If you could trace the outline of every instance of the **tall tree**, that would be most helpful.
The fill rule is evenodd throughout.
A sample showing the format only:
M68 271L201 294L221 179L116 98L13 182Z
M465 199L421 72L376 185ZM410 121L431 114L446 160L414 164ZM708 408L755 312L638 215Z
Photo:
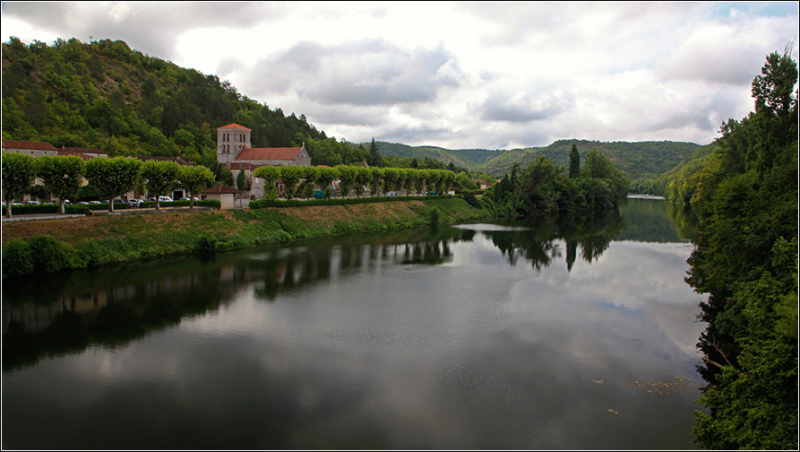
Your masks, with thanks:
M264 195L267 200L276 200L278 196L277 188L275 184L280 177L280 171L279 167L266 165L268 166L262 166L258 168L252 173L253 177L264 179Z
M370 154L370 158L369 165L373 167L378 167L382 166L382 159L378 149L378 146L373 136L369 150Z
M190 193L190 209L193 209L194 199L201 192L209 185L213 184L215 177L213 173L206 167L197 165L198 166L181 166L179 178L181 185Z
M149 193L156 198L156 210L160 210L160 197L166 195L174 189L176 185L181 172L181 167L177 162L169 161L164 161L148 160L142 165L141 172L146 182L146 186Z
M11 153L2 151L2 184L3 198L6 203L6 213L8 218L12 218L11 208L12 204L17 197L25 193L32 186L36 172L36 167L33 157L23 154Z
M301 171L298 166L290 165L280 166L280 177L284 184L285 190L285 195L287 199L292 199L296 191L296 186L301 177Z
M70 199L74 200L84 180L84 170L85 164L82 158L75 156L44 156L37 159L38 173L44 184L46 189L52 194L59 198L61 215L65 214L65 201Z
M576 144L573 143L570 155L569 168L569 172L568 174L570 179L574 179L580 177L580 155L577 148Z
M134 187L141 168L142 162L136 159L121 157L113 158L97 158L87 161L85 171L86 177L90 184L102 198L109 200L109 211L113 213L113 200L117 197L122 195Z

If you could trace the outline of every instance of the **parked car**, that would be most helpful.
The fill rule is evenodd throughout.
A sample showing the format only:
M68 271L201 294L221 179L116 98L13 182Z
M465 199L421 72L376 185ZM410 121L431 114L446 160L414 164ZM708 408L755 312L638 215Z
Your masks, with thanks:
M129 207L140 207L141 205L144 201L140 199L132 199L128 200Z
M162 202L173 202L173 200L171 197L167 196L159 196L159 201Z
M121 199L114 199L113 203L114 202L116 204L128 204L128 201Z
M26 203L24 204L33 205L38 205L42 203L38 201L29 200L24 202Z
M324 191L320 190L315 190L313 196L316 199L324 199L325 197Z
M82 205L88 205L89 203L85 201L80 201L75 204Z
M103 204L99 201L96 200L92 201L87 202L90 204Z

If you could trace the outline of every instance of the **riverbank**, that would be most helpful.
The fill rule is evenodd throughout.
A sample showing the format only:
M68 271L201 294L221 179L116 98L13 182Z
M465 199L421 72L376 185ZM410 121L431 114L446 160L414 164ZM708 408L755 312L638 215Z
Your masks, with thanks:
M442 223L455 223L488 217L487 211L471 206L461 198L453 198L346 205L230 210L185 211L151 215L91 216L79 218L8 223L2 224L3 262L3 277L35 271L54 271L123 262L169 255L239 248L260 244L343 234L406 228L430 224L433 215ZM33 246L44 246L48 250L31 250ZM50 237L46 243L39 239L43 236ZM58 264L49 265L54 258Z

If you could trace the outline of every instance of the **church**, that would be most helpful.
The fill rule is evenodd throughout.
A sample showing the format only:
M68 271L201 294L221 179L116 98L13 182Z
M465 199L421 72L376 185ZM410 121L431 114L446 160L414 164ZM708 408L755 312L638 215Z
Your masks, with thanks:
M217 161L231 171L235 182L240 172L244 172L246 180L251 181L251 187L250 194L257 199L264 193L262 183L251 179L251 174L256 168L267 165L276 166L294 165L299 166L311 166L311 157L304 145L300 147L258 148L251 148L251 129L234 123L217 128Z

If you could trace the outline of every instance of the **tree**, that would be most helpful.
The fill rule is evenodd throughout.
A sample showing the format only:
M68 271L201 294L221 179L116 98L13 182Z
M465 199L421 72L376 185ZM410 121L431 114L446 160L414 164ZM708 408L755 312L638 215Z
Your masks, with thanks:
M146 186L149 193L156 198L156 210L160 210L160 196L166 195L175 187L181 172L181 167L177 162L169 161L165 161L147 160L142 166L141 173L146 182Z
M335 168L339 171L339 178L340 182L339 187L342 198L348 196L352 188L356 181L357 174L356 167L348 166L340 166Z
M380 154L374 136L371 142L369 151L370 155L369 165L372 167L378 167L382 166L382 159Z
M109 201L109 211L113 213L113 200L117 197L122 195L131 189L135 184L141 168L142 162L136 159L121 157L113 158L96 158L86 162L85 171L86 177L89 182L101 197Z
M361 166L356 168L356 178L354 188L355 192L358 198L364 193L366 185L367 187L371 181L371 173L369 168Z
M277 199L278 195L275 183L280 177L280 171L279 167L273 166L261 166L252 173L253 177L264 179L264 195L266 199L271 200Z
M215 176L207 167L196 165L198 166L181 166L180 173L178 177L182 185L190 194L190 209L193 209L194 199L197 196L209 185L214 184Z
M70 199L74 200L84 180L83 176L85 164L82 158L75 156L45 156L37 159L38 173L42 180L47 191L59 198L61 215L65 214L65 201Z
M290 165L280 166L280 175L285 187L285 195L287 199L292 199L296 190L296 185L299 181L301 177L301 171L298 166Z
M330 198L332 192L331 185L339 176L339 171L335 168L321 167L317 167L318 172L317 175L317 184L325 193L325 198Z
M23 154L13 153L2 151L2 184L3 198L6 203L6 213L8 218L12 217L11 206L15 199L25 193L32 186L36 172L36 167L33 157Z
M573 143L570 155L569 168L569 172L568 174L570 179L574 179L580 177L580 155L577 148L576 144Z

